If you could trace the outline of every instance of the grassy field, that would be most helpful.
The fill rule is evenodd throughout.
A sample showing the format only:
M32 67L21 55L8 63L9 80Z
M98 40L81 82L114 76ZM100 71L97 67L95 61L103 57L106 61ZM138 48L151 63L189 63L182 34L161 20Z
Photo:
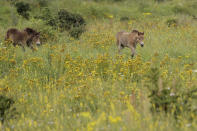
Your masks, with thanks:
M193 131L197 130L197 19L197 2L194 0L95 0L50 0L29 0L28 2L31 6L30 16L29 21L18 15L14 6L11 1L2 0L0 3L0 64L0 130L26 130L30 131L39 130L75 130L79 131L84 130L92 131L97 130L114 131L118 130L141 131ZM44 12L38 2L45 1L46 6L50 9L53 16L61 9L65 9L70 12L80 14L86 21L86 31L77 39L72 38L67 31L60 31L59 28L55 29L48 25L41 19L35 18ZM42 46L37 47L37 51L33 52L27 46L25 52L19 47L14 47L10 44L4 41L5 34L7 29L12 27L23 29L26 27L31 27L41 32L45 39ZM130 32L133 28L145 32L144 48L137 46L137 54L132 60L130 50L126 47L119 55L117 50L115 36L117 32L124 30Z

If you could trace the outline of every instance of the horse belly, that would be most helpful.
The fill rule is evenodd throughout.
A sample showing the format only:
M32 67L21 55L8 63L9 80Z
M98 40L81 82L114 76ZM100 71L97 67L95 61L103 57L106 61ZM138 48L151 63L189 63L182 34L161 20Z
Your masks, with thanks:
M127 39L122 39L120 43L122 47L128 47L128 43Z

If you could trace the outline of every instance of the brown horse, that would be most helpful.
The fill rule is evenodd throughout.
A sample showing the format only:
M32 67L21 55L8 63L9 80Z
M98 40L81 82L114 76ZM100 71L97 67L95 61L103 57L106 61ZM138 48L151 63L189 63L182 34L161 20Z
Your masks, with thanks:
M39 46L40 44L41 46L40 37L40 32L38 32L32 29L33 28L28 28L28 27L23 30L23 31L27 32L27 33L30 37L30 39L28 39L27 44L29 47L31 43L32 45L32 42L37 43L35 44Z
M125 47L127 47L131 49L132 55L130 56L134 57L135 53L135 51L137 43L140 43L141 47L145 46L144 45L144 41L143 43L144 37L144 32L140 32L137 30L132 30L132 32L131 33L123 31L122 32L118 32L116 36L118 49L119 53L121 52L119 51Z
M25 52L25 45L29 47L33 50L35 50L33 46L34 43L36 43L36 45L40 45L41 41L40 43L40 34L34 30L30 28L26 28L22 31L19 31L19 30L15 28L12 28L8 30L6 34L5 40L11 40L14 46L19 45L20 47L21 45L23 49Z

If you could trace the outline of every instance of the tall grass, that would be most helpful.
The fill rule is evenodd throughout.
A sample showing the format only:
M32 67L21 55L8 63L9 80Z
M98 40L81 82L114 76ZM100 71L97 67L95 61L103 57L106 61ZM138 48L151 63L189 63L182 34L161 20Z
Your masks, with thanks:
M29 21L25 20L18 16L18 23L17 28L22 29L26 27L32 27L48 34L47 41L34 52L27 48L26 52L22 51L21 47L15 47L3 41L5 33L8 28L13 26L9 17L9 13L4 12L5 18L0 25L0 94L12 99L14 103L11 107L4 112L6 116L4 122L0 123L1 130L152 130L167 130L171 131L180 130L197 130L196 98L190 97L187 101L190 105L179 104L186 98L185 94L197 88L197 51L197 47L195 41L197 41L196 21L189 14L183 14L165 13L169 12L167 7L173 7L177 1L168 1L161 3L157 3L153 1L139 1L107 2L79 1L75 0L71 1L65 0L63 1L51 1L49 5L50 9L55 12L56 8L55 4L58 4L58 8L65 8L72 12L79 13L88 20L87 29L78 40L69 37L67 32L60 32L44 24L43 21L31 17ZM125 47L119 55L117 50L115 36L117 32L122 30L129 31L133 29L137 29L145 32L144 49L137 45L137 56L131 60L130 55L131 51ZM152 111L151 94L150 88L154 87L153 84L157 86L161 92L167 90L171 91L164 100L168 100L173 96L179 96L179 99L174 103L169 104L171 111L166 112L161 109L157 112ZM154 71L151 75L151 69L157 69L159 73L158 83L150 83L149 78L154 82ZM166 21L172 18L178 20L177 26L167 26ZM128 16L130 20L120 22L119 18ZM5 6L1 11L7 8L11 8L7 2L2 2ZM139 12L141 6L144 6L146 10ZM96 11L96 15L89 12L93 10ZM139 6L140 2L145 2L144 5ZM183 107L188 107L192 110L187 110ZM176 114L178 109L182 114ZM33 10L32 16L37 14ZM11 23L5 24L5 20ZM156 6L152 10L151 6ZM159 98L161 94L157 94Z

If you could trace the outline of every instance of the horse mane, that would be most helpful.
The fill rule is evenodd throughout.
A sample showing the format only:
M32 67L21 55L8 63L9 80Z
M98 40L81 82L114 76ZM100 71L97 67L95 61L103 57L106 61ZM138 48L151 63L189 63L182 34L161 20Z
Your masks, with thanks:
M38 32L31 28L28 27L23 30L28 33L30 35L34 35L38 34Z
M144 32L140 32L137 30L132 30L132 33L137 33L139 35L144 35Z
M134 29L133 31L132 29L132 33L139 33L139 31Z
M27 33L27 34L31 36L26 42L27 46L29 47L30 46L33 39L36 35L40 35L38 34L40 33L31 28L28 27L23 30L23 31Z

